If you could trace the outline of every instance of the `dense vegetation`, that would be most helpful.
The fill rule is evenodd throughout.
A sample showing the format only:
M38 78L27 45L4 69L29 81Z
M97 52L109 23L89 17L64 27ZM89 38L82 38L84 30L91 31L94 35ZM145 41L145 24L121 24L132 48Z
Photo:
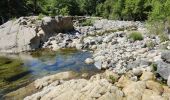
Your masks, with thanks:
M21 16L32 15L37 15L41 14L54 16L55 15L81 15L100 16L106 18L112 19L125 20L148 20L146 19L153 20L159 20L166 19L169 15L170 17L170 0L0 0L0 22L3 22L10 18L13 18Z

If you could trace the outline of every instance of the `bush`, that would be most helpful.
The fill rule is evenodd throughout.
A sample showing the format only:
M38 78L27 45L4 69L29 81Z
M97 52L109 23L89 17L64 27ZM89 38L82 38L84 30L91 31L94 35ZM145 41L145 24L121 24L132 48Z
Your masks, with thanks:
M161 42L169 41L169 36L166 34L160 34L159 37Z
M110 75L109 78L113 84L114 82L115 84L116 80L115 77L112 75Z
M129 39L133 39L135 41L139 40L143 40L143 37L141 33L139 32L132 32L131 34L130 32Z
M150 40L146 42L146 46L151 49L153 49L155 46L154 42Z
M38 15L38 20L40 20L44 17L46 16L41 13Z
M152 62L151 66L153 70L153 71L157 71L157 64L153 63Z
M162 21L154 21L152 22L147 22L147 29L149 30L149 34L159 35L163 33L165 25Z
M94 22L92 19L86 19L80 24L83 26L92 26Z
M168 35L170 31L170 17L167 17L167 18L163 20L153 21L148 21L147 27L149 31L149 34L153 34L159 36L161 42L169 41L169 36Z

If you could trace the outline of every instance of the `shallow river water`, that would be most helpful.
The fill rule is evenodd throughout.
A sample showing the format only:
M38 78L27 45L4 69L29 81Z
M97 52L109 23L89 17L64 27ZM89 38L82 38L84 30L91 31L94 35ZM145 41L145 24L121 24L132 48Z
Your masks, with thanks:
M91 56L90 52L76 51L78 50L72 49L61 49L63 50L56 51L56 52L48 50L42 50L34 52L29 53L25 53L14 55L9 54L0 58L0 99L5 93L10 92L31 82L36 79L44 76L53 74L64 71L73 71L77 73L84 73L93 74L100 71L92 64L90 65L85 64L84 61L86 58L91 57ZM11 59L12 57L12 61Z

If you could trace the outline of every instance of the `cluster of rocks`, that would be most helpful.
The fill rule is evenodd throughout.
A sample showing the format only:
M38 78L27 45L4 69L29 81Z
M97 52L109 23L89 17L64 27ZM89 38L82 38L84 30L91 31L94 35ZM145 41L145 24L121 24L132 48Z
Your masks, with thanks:
M11 20L0 26L0 52L6 52L13 53L25 51L34 50L40 48L43 43L50 37L55 34L59 32L62 32L72 30L74 29L72 21L72 17L54 17L56 18L49 17L45 17L41 19L38 18L38 16L31 16L29 17L19 17L21 18L14 20L16 19Z
M50 48L54 50L57 50L61 48L69 48L71 47L83 50L85 49L89 49L93 51L92 55L94 56L91 58L86 58L85 63L89 64L93 64L99 69L110 69L119 74L123 74L127 72L129 70L133 70L137 68L139 68L147 70L151 70L151 66L155 65L154 64L158 65L156 72L161 75L162 78L166 80L168 79L169 73L168 64L160 58L166 57L164 53L160 53L163 52L159 50L160 42L160 40L158 36L149 36L146 34L147 30L142 23L138 22L124 21L114 21L102 19L103 20L96 20L93 26L75 27L76 31L70 32L66 34L60 33L55 36L51 37L48 41L44 43L44 48ZM144 38L140 41L133 41L128 38L128 37L132 30L134 30L134 29L142 34ZM99 34L100 32L104 32L103 34ZM90 33L94 33L93 35ZM152 43L151 45L150 47L150 43ZM124 30L119 30L122 29Z
M43 82L46 78L38 79L35 83L36 88L40 88L41 87L40 91L30 96L25 97L24 100L45 100L49 99L62 100L114 100L165 100L169 100L170 98L170 89L168 86L160 84L159 82L155 81L155 74L150 71L142 70L142 72L138 72L134 70L129 71L125 74L121 76L115 73L111 70L107 70L103 73L92 76L89 80L85 79L73 79L68 81L60 80L59 81L57 73L55 76L58 80L54 80L54 75L48 77L48 81ZM49 83L45 85L46 82L48 82ZM68 72L63 72L66 73Z
M94 45L89 47L94 50L93 56L92 60L93 58L95 62L95 65L100 69L106 69L110 67L114 68L118 73L125 73L126 71L135 67L148 67L151 63L152 62L160 58L160 53L156 50L151 50L147 47L146 46L148 38L144 38L144 40L140 41L132 42L127 38L128 34L128 32L126 35L126 33L122 31L123 32L115 32L101 38L101 43L97 43ZM98 37L89 37L94 41L101 37L100 36ZM156 41L156 39L152 39L152 41ZM155 42L156 46L158 43ZM86 38L85 40L87 41ZM90 42L90 39L89 40Z
M118 31L123 30L127 30L142 29L143 25L143 24L139 22L125 21L114 21L103 19L101 20L95 20L94 25L92 26L77 26L75 27L75 31L64 33L66 34L60 33L58 34L49 38L47 42L44 43L43 47L46 48L51 48L55 50L62 48L66 48L73 47L79 49L95 49L97 44L101 44L101 42L106 41L110 41L106 39L111 39L112 37L117 35L115 32ZM112 36L107 37L106 33L113 33ZM118 35L122 35L121 33L118 32ZM106 37L108 38L105 38Z

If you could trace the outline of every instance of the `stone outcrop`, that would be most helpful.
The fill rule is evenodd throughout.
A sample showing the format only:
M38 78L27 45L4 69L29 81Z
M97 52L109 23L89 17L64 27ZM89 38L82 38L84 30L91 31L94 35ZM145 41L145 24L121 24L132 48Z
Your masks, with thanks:
M62 85L55 84L55 82L51 84L47 87L43 89L43 90L25 98L24 100L38 100L36 99L47 100L51 99L60 100L123 100L123 92L121 91L116 87L111 84L106 80L105 79L93 80L89 81L84 79L76 79L78 80L72 79L74 80L67 81L61 84ZM56 82L58 83L57 80Z
M115 80L115 82L114 83L109 81L107 77L116 77L114 72L112 71L107 70L103 73L97 74L91 77L89 80L85 79L74 79L66 81L60 80L56 80L43 87L41 90L36 93L31 95L24 98L24 100L47 100L51 99L58 100L169 100L170 96L170 88L167 86L165 86L156 81L152 79L148 80L139 80L139 76L136 81L134 81L129 77L133 77L130 75L130 71L123 75L118 79L120 80ZM35 83L42 84L46 81L35 81ZM44 78L40 79L38 80L44 80ZM144 75L147 72L143 72Z
M15 20L11 20L0 26L0 52L10 52L10 53L26 51L33 50L38 48L41 47L42 43L46 41L49 37L59 32L69 31L74 29L72 21L72 17L57 17L53 18L49 17L45 17L40 20L39 19L37 16L33 16L29 17L20 17L20 18Z

